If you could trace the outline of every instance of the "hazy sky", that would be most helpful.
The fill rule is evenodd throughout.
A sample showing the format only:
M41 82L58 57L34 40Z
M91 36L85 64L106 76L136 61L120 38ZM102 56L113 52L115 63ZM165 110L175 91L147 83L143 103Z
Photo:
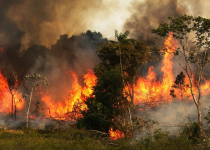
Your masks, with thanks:
M0 0L0 31L0 46L3 43L11 43L10 38L21 40L22 49L27 49L30 45L38 43L49 47L56 42L61 34L67 34L70 36L91 30L99 31L106 37L110 39L114 39L114 31L115 29L121 32L128 30L131 32L131 36L141 39L148 39L149 33L152 28L156 28L158 24L166 21L169 15L177 15L186 13L192 15L201 15L204 17L210 17L210 14L208 10L210 7L210 0L90 0L86 1L82 0L10 0L6 1Z
M103 0L103 4L106 6L104 7L109 9L105 10L101 10L96 16L93 21L93 24L91 25L90 26L92 30L96 30L102 32L106 37L110 38L114 38L114 33L115 29L123 32L123 26L127 18L128 19L130 16L132 11L132 7L131 2L135 0ZM143 0L138 0L141 1Z

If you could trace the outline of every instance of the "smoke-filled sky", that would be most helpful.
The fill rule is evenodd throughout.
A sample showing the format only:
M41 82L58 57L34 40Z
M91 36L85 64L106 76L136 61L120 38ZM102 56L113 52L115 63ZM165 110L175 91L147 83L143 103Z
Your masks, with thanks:
M0 26L1 30L0 37L0 43L6 43L10 42L11 38L16 38L21 41L21 49L27 49L30 45L38 43L50 47L50 45L54 44L61 34L68 34L69 36L90 30L100 31L106 38L114 38L114 30L116 29L123 32L128 29L131 33L131 36L141 39L148 40L149 33L151 29L157 27L159 23L166 21L169 15L173 16L185 13L191 15L201 15L204 17L210 17L208 10L210 3L208 0L138 0L91 0L87 1L83 0L0 0Z

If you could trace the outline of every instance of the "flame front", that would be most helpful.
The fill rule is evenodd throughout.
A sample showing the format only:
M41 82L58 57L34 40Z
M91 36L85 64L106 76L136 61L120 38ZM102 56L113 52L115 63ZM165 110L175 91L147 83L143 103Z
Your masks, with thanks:
M3 75L2 74L0 69L0 112L3 113L7 114L11 113L15 113L13 112L12 111L11 105L12 103L12 97L10 93L9 87L7 82ZM19 110L21 110L24 106L24 102L20 102L20 99L22 99L22 97L20 93L16 92L14 95L14 104L16 105L16 109Z
M159 82L156 78L156 74L154 70L153 66L149 67L148 74L145 78L141 77L139 78L134 86L134 105L147 104L144 106L151 107L156 106L161 103L168 103L172 101L170 94L171 87L174 83L173 63L171 54L176 50L177 42L173 38L173 33L170 33L169 37L165 39L164 46L164 54L162 62L161 72L163 73L163 78ZM82 87L79 83L77 74L72 71L68 73L73 80L71 85L67 93L61 93L64 95L58 99L53 99L51 93L49 91L45 93L40 92L41 100L44 104L45 108L44 115L51 118L62 120L74 120L80 117L82 117L80 111L86 109L87 107L84 102L85 102L86 98L90 96L93 92L93 86L95 86L97 78L92 70L88 70L88 73L84 75L84 83ZM0 112L8 114L13 113L11 109L11 99L12 99L6 79L3 76L0 70ZM120 138L124 138L124 133L119 130L113 130L113 128L110 128L109 133L111 139L116 140ZM204 82L201 86L202 94L206 95L210 93L210 80L204 80ZM19 103L19 99L21 99L21 95L17 92L14 97L17 110L22 110L25 102ZM190 88L187 88L183 96L188 98L189 100L192 99L191 94ZM190 83L186 76L185 81L188 85ZM196 96L197 92L195 86L193 88L195 94ZM36 119L32 114L29 118ZM0 51L4 51L1 48Z
M112 127L109 129L109 135L110 139L115 140L119 140L117 139L124 138L125 137L124 133L119 130L115 130L115 132Z
M68 96L67 97L63 97L59 102L54 102L49 93L45 93L41 99L44 103L45 104L47 109L48 109L47 115L48 117L52 117L57 119L70 120L74 120L79 117L81 117L80 110L84 110L86 107L85 102L84 104L85 98L85 97L89 97L92 93L93 92L92 88L96 83L96 77L92 70L88 70L88 73L84 75L84 87L83 87L78 83L78 79L77 75L73 72L71 70L70 74L73 79L72 85L68 92Z
M157 106L158 104L163 103L167 103L172 101L172 97L170 95L170 91L175 79L174 80L173 68L172 53L176 51L177 41L173 39L173 33L170 33L168 39L167 37L164 43L164 54L162 62L161 72L163 72L163 77L162 81L157 81L153 66L149 67L148 75L144 78L140 77L134 87L135 95L134 104L136 105L141 104L145 104L149 107ZM202 94L207 96L210 92L210 81L206 80L204 80L204 82L201 86ZM190 88L186 88L184 94L183 92L183 97L178 96L177 99L178 100L186 97L190 100L192 100L191 92ZM195 85L192 86L193 90L196 96L198 92ZM186 75L185 79L185 83L189 85L190 85L190 83L188 78Z
M140 77L137 81L136 85L134 86L135 92L135 97L134 101L135 105L142 103L147 104L151 106L154 106L160 103L170 102L172 100L169 93L174 81L173 69L173 65L171 53L175 52L175 46L176 42L173 39L173 35L171 32L169 36L165 41L164 44L165 53L163 57L161 70L163 73L163 80L161 81L157 81L156 78L156 74L154 70L153 66L149 67L148 75L144 78Z

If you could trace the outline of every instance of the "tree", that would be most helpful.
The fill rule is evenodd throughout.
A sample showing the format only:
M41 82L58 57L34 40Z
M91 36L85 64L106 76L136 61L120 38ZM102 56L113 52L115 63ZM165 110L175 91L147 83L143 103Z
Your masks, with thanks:
M189 85L191 92L192 97L197 108L198 120L200 133L202 133L202 110L201 112L202 96L201 83L204 82L203 78L204 70L210 61L210 19L206 19L206 18L183 15L178 17L169 17L169 22L161 24L157 29L152 30L152 32L160 36L165 38L169 34L173 34L173 37L179 42L175 45L176 51L171 54L179 64L182 69L186 74L189 80Z
M16 121L16 107L15 96L18 89L22 84L18 79L18 75L17 73L11 65L6 65L6 64L2 67L1 71L2 69L2 73L4 77L5 77L9 87L9 91L11 95L12 99L11 100L11 116L13 119L13 116Z
M147 46L147 44L141 41L138 41L134 39L128 39L129 32L127 31L124 33L118 33L118 31L115 31L115 36L117 39L117 41L110 41L102 43L97 49L97 54L99 58L101 61L101 63L95 67L95 72L96 76L100 77L105 72L114 68L118 66L120 67L120 73L122 78L122 84L124 88L123 93L126 98L129 102L128 103L130 104L127 110L128 114L128 118L130 123L131 131L133 131L132 128L132 115L134 103L134 85L136 82L140 74L140 69L142 65L154 59L151 49Z
M99 76L107 69L109 70L116 66L120 66L123 83L126 90L126 94L129 98L132 104L134 104L134 85L140 74L140 70L141 66L149 61L154 60L154 57L151 50L147 45L147 44L141 41L138 41L134 39L127 39L129 33L127 30L124 34L120 33L120 35L116 30L115 34L115 38L116 37L118 41L110 41L102 43L98 48L97 51L98 56L101 61L101 62L97 67L96 65L95 72L97 76Z
M82 124L84 126L88 129L101 130L99 131L108 132L110 128L110 127L114 127L119 126L119 121L120 119L125 117L129 105L127 100L123 94L123 89L124 87L122 81L122 76L121 76L119 67L117 67L110 70L105 71L102 75L98 77L97 84L93 88L94 91L91 97L88 98L85 102L86 106L87 104L88 109L84 111L82 111L83 118L79 120L78 121L78 125Z
M28 129L29 125L29 116L31 104L33 93L33 92L38 90L39 85L41 84L45 86L48 86L47 78L45 77L43 78L41 74L37 74L35 73L32 75L26 75L24 81L26 84L27 82L31 83L31 90L29 99L28 103L27 100L25 104L26 114L26 126ZM24 95L25 100L27 96L28 95Z

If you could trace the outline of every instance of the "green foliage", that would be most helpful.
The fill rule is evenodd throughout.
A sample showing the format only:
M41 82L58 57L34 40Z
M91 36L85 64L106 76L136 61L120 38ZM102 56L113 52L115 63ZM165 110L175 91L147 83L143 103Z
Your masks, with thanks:
M59 130L52 132L46 132L43 130L27 130L27 132L23 132L22 130L16 130L0 131L0 149L19 149L21 150L28 149L76 149L80 150L87 149L105 149L136 150L154 150L158 149L165 150L172 150L177 149L181 150L192 149L210 149L210 141L209 139L197 141L197 140L186 138L186 136L180 135L175 136L166 131L159 129L155 130L152 134L148 134L144 137L140 137L135 139L121 139L117 141L111 141L104 139L98 139L88 132L84 130L79 130L75 128L69 128L64 130Z
M44 149L73 149L77 150L90 149L102 149L100 150L107 149L111 149L111 147L104 144L100 141L94 138L89 137L86 132L82 130L73 129L70 129L66 130L62 130L54 132L49 133L43 132L38 131L40 130L31 130L26 133L25 133L21 131L10 131L12 132L2 131L0 133L0 149L14 149L18 150L37 149L37 150Z
M108 131L111 126L115 126L117 125L117 121L116 120L120 118L118 117L123 117L128 109L129 105L127 99L124 97L123 92L123 88L122 77L119 70L119 66L118 68L112 69L108 71L104 72L104 74L98 77L98 80L96 86L92 89L94 89L92 96L88 98L85 102L88 108L88 109L82 112L83 116L83 118L79 120L78 120L77 124L81 127L82 126L88 129L93 129L101 131L108 132Z
M182 136L188 139L198 140L198 139L201 135L200 129L199 128L199 124L196 122L192 122L194 123L186 124L185 127L181 133L180 132L181 136Z
M119 141L119 142L121 145L121 149L125 150L128 149L135 150L139 149L144 150L154 150L158 149L165 150L184 149L182 150L190 149L192 146L192 141L180 136L172 136L167 132L160 129L156 129L152 134L148 134L147 136L143 138L139 138L135 140L132 139L132 141L126 140Z
M126 77L126 81L131 82L133 81L133 78L139 76L139 71L141 66L149 61L153 60L154 58L152 55L151 51L147 45L146 43L132 39L124 39L126 38L128 33L118 35L120 42L120 46L118 42L107 42L103 43L98 47L97 52L98 56L101 61L101 63L96 67L95 71L97 76L100 76L103 72L104 68L108 69L108 70L120 64L120 56L121 54L122 68L123 72L127 73L126 74L125 79Z
M120 35L116 29L115 32L115 38L117 38L118 42L123 43L121 42L125 42L130 33L129 32L129 31L124 32L126 33L120 33Z
M209 63L210 59L209 50L210 52L210 19L203 18L199 16L197 17L196 17L184 15L183 16L175 17L169 17L169 23L160 24L158 28L157 29L153 29L152 32L162 37L167 37L170 32L174 32L173 33L174 38L178 40L183 50L188 53L187 60L192 63L195 63L203 68ZM180 47L178 47L175 53L175 55L179 55L181 51L180 52ZM185 45L186 43L185 44L186 41L190 43L187 44L193 44L194 42L194 47L187 45ZM192 40L188 38L193 37ZM185 55L186 57L186 54L182 54Z

